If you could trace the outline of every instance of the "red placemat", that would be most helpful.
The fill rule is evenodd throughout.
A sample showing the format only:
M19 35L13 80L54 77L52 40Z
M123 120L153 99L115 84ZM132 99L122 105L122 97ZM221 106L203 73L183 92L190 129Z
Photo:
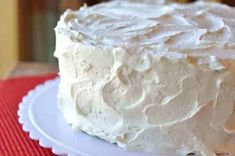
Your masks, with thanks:
M57 74L52 74L47 76L27 77L17 78L6 80L0 80L0 156L51 156L53 155L50 149L46 149L39 146L38 142L30 139L27 133L22 130L22 126L19 124L18 119L17 113L19 104L23 96L27 94L28 91L32 89L37 85L44 82L46 80L55 78Z

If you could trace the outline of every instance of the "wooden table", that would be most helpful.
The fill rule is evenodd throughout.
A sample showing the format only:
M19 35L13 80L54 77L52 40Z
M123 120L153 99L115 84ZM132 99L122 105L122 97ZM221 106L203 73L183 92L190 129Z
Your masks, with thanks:
M46 74L59 72L58 71L58 67L57 67L54 65L49 64L45 63L26 62L25 62L21 62L19 63L9 71L5 77L6 78L12 78L24 76L33 76Z

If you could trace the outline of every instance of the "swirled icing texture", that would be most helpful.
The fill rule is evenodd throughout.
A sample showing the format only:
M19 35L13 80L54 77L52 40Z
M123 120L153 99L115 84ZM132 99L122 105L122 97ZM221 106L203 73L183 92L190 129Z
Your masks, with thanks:
M163 1L130 1L114 1L93 6L88 8L84 6L78 11L67 10L61 17L56 28L56 47L55 56L59 58L59 63L61 79L58 97L58 108L75 130L81 130L104 139L113 143L117 143L120 147L131 150L154 152L170 151L185 155L189 153L196 153L203 156L213 156L217 153L227 153L235 156L235 142L232 138L235 131L235 109L234 105L235 93L235 75L220 61L233 60L235 56L235 9L221 4L200 2L189 4L164 3Z

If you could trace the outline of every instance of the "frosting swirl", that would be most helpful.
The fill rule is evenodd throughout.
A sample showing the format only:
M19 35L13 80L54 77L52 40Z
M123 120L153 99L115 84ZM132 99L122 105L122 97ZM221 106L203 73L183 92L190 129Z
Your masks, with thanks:
M235 49L235 34L234 19L235 9L224 5L213 3L198 2L186 5L173 3L168 4L157 2L149 1L149 3L137 2L130 1L126 3L119 1L115 1L110 3L104 3L88 8L84 7L77 11L68 10L61 18L59 25L56 29L65 29L66 31L73 41L81 42L88 45L92 45L108 47L125 47L126 49L135 47L147 49L148 47L152 51L158 50L160 48L166 52L171 52L184 53L188 55L208 55L208 54L219 57L231 58L235 57L233 53ZM221 49L224 53L228 53L228 55L221 54Z
M115 143L124 148L149 152L172 151L185 155L192 152L206 156L215 156L215 153L227 153L235 156L233 137L235 126L234 120L235 116L234 98L235 92L235 77L230 66L234 65L235 53L235 9L225 5L214 3L199 2L188 4L167 3L153 0L143 1L127 0L129 1L115 1L99 4L89 8L84 7L77 11L68 10L61 17L55 30L57 39L55 56L59 58L59 62L61 79L58 97L58 107L72 127Z

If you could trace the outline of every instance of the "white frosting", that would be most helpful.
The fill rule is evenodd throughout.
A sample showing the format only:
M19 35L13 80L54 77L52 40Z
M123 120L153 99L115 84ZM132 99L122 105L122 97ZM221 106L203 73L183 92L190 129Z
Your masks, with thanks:
M77 11L68 10L62 16L56 28L57 41L55 55L59 60L61 80L58 98L58 108L75 130L81 130L114 143L126 149L151 152L170 151L185 155L192 152L205 156L213 156L217 153L228 153L235 156L235 142L231 139L235 131L235 109L234 105L235 93L235 76L225 62L235 60L235 9L220 4L200 2L184 5L150 0L145 2L130 0L128 1L115 1L101 4L88 8L84 7Z

